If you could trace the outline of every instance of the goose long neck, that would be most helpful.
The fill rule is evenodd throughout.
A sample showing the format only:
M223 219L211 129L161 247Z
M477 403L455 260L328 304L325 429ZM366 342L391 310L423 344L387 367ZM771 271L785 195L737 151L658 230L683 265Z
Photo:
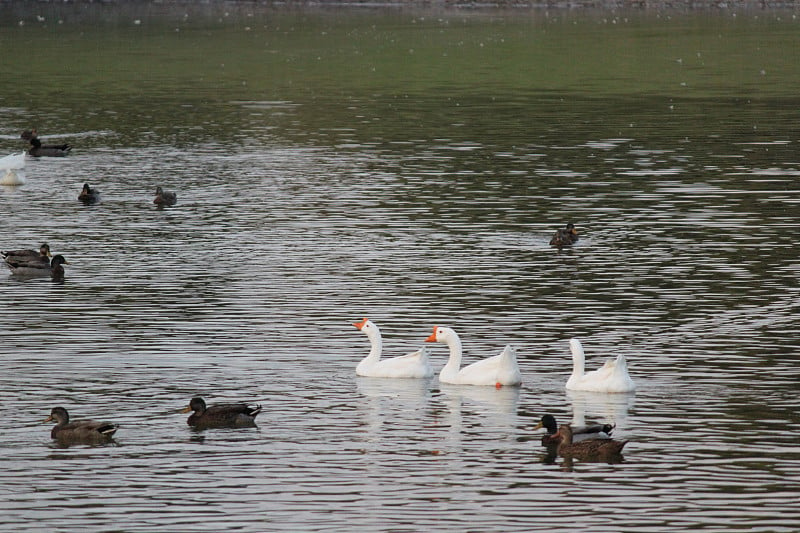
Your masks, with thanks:
M446 366L451 367L460 368L462 357L462 344L458 335L453 332L446 338L446 343L449 349L450 354Z
M570 348L572 353L573 363L573 375L582 376L584 372L585 359L583 350L581 344L576 340L574 339L570 341Z
M382 338L381 334L376 328L368 332L368 337L370 341L371 347L370 351L366 359L372 360L376 360L380 359L382 352Z

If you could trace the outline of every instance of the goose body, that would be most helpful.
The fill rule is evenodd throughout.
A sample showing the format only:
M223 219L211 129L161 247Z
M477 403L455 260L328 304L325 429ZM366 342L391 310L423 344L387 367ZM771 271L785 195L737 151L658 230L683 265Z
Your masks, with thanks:
M601 439L609 439L614 427L612 424L599 424L580 426L574 426L570 424L574 442L592 438ZM542 428L546 429L546 433L542 438L542 444L546 446L561 443L561 437L558 433L558 428L555 417L546 413L534 429L537 430Z
M34 157L61 157L65 156L71 151L71 147L67 144L53 145L43 145L37 135L36 129L23 131L20 137L30 142L31 146L27 153Z
M385 378L427 378L433 376L433 370L429 361L428 349L424 346L418 350L405 355L381 360L382 350L382 338L380 330L376 324L364 317L364 321L352 324L366 334L370 341L371 347L369 354L357 364L356 371L357 376Z
M572 223L568 223L565 228L561 228L556 231L549 244L555 246L561 247L571 245L578 241L578 233L574 226Z
M62 407L56 407L51 410L50 416L44 420L45 422L54 421L58 423L51 429L51 438L60 441L94 443L105 442L110 441L112 437L118 428L117 424L109 422L101 422L90 420L78 420L71 422L67 410Z
M159 185L156 190L156 195L153 202L155 204L162 207L169 206L173 206L177 201L177 196L175 192L165 191Z
M571 457L579 459L607 459L612 458L621 454L623 448L628 441L619 441L611 439L587 439L573 442L573 432L570 424L562 424L559 428L558 435L560 440L557 450L558 455L565 457Z
M635 385L629 375L625 357L621 354L614 359L608 359L601 368L591 372L584 373L585 357L582 345L578 339L573 338L569 341L573 360L573 371L566 384L566 389L593 392L619 393L635 392Z
M24 151L19 154L13 154L0 158L0 181L0 185L7 185L16 186L25 184L24 170L25 164L25 157L26 153Z
M521 384L521 375L517 361L515 348L508 344L499 355L487 358L461 368L462 356L462 344L458 335L452 328L435 326L431 335L425 341L445 343L449 347L450 355L448 361L439 374L440 383L486 386L512 386Z
M198 429L230 427L256 427L255 419L262 409L261 405L250 405L245 403L216 404L208 407L202 397L193 397L189 405L180 412L193 412L187 420L187 424Z
M88 183L84 183L83 187L78 197L78 200L87 205L96 204L100 199L100 195L98 190L90 187Z

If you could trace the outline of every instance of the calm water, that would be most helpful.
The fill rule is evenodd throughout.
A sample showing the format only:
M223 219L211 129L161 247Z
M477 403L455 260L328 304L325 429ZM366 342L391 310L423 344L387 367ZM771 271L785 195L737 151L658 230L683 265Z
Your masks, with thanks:
M798 230L800 23L793 12L644 13L351 11L255 11L233 6L189 12L150 7L13 6L0 9L0 156L22 149L18 132L34 125L46 141L69 141L75 148L69 158L28 160L25 186L0 189L1 249L32 248L45 241L70 261L64 284L0 276L1 529L17 531L550 531L561 526L598 531L796 531L800 525L800 458L798 402ZM353 376L369 342L350 324L366 315L382 326L386 351L396 355L415 349L438 323L460 332L468 363L516 344L525 383L519 390L440 386L437 380L377 380ZM617 423L616 436L629 440L622 464L551 462L529 429L543 413ZM566 394L563 387L571 368L567 340L581 337L593 369L609 354L625 353L638 388L635 395ZM244 399L264 404L257 429L192 432L178 411L195 394L213 401ZM59 404L76 417L107 418L121 423L115 445L58 447L43 420ZM571 220L583 236L574 248L558 252L547 245L552 232ZM156 185L178 191L178 206L160 211L151 204ZM85 181L101 190L102 203L86 208L75 199ZM433 362L442 367L448 354L438 345Z

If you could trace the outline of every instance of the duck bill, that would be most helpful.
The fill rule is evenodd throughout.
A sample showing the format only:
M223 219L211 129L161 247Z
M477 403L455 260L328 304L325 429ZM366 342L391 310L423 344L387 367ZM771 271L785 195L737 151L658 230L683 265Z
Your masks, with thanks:
M362 329L368 320L366 316L361 322L358 322L351 324L355 327L360 330Z
M44 418L43 422L50 422L54 420L53 415L49 416L45 419Z
M533 431L535 431L543 428L544 427L542 423L543 422L539 422L533 429Z
M181 413L187 413L191 411L192 411L192 409L190 405L187 405L187 406L181 409L180 412Z

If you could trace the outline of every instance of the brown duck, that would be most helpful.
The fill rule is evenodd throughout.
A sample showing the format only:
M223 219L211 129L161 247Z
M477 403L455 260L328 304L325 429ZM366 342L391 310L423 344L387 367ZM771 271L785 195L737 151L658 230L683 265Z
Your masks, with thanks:
M628 441L619 441L611 439L589 439L573 442L573 432L570 424L562 424L559 428L557 434L561 441L558 446L557 451L558 455L565 457L571 457L579 459L605 459L612 458L621 454L623 448Z
M117 430L119 425L109 422L101 422L90 420L78 420L71 422L67 410L62 407L54 407L51 411L50 416L45 419L45 422L55 421L58 423L51 429L51 438L61 441L94 443L109 442Z
M154 199L153 203L159 207L172 206L177 202L177 196L175 192L168 191L164 191L162 187L158 186L156 190L156 195Z
M200 397L191 398L190 405L180 411L184 413L194 411L187 420L188 425L200 429L219 427L256 427L255 418L262 410L261 405L249 405L245 403L218 404L207 407L205 401Z
M573 223L568 223L565 228L557 229L549 244L557 247L568 246L573 244L578 241L578 233Z
M589 439L608 439L615 426L611 424L591 424L593 425L577 426L574 427L570 425L574 441L579 441ZM540 422L534 427L534 431L543 428L547 431L541 440L542 445L549 446L561 443L561 437L558 433L558 428L556 420L551 414L546 414L541 417Z

